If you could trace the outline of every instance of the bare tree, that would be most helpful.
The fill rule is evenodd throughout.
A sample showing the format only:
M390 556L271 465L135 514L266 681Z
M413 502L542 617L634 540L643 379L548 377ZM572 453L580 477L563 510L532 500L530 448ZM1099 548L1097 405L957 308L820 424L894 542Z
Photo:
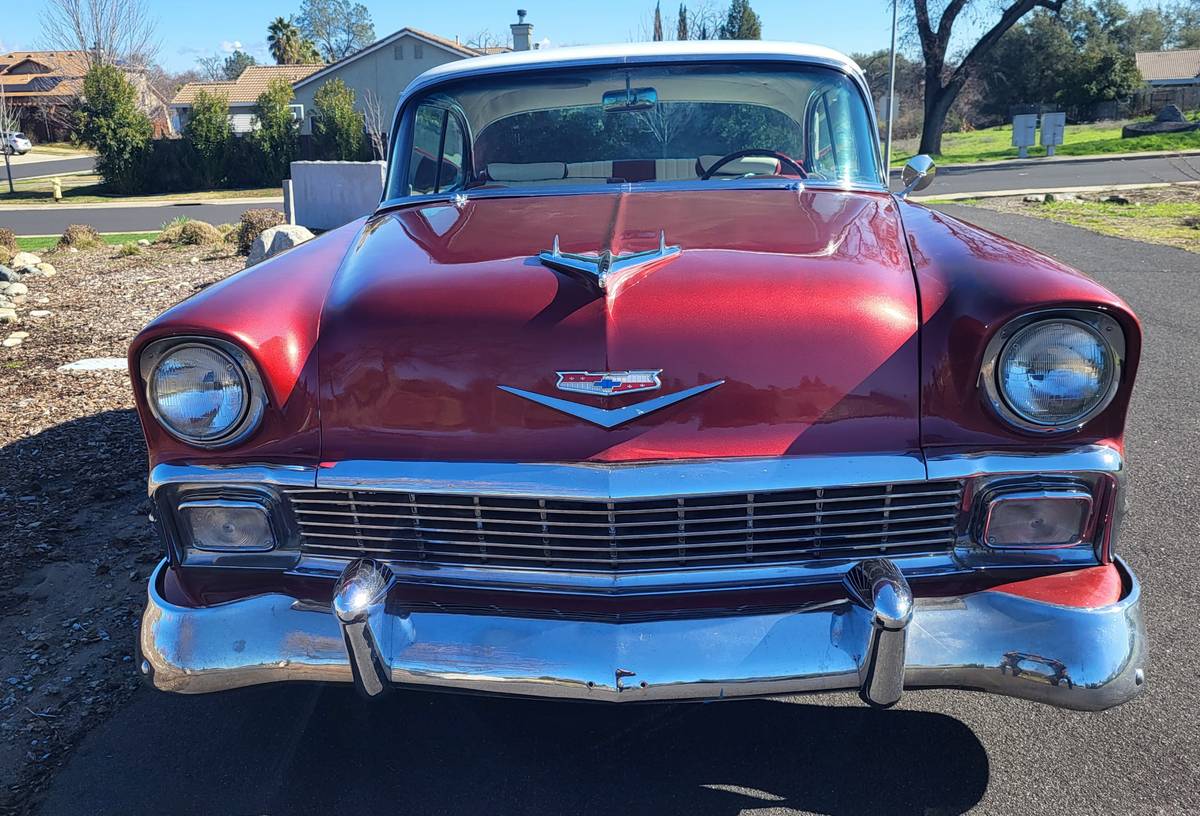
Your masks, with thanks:
M955 24L975 0L912 0L916 32L921 46L925 66L924 103L924 124L919 148L922 153L937 154L941 153L941 138L947 116L957 97L989 52L1009 29L1028 13L1039 7L1058 13L1066 0L999 0L994 8L1001 16L989 27L985 28L986 20L967 19L964 26L982 32L954 67L949 69L946 64ZM992 12L979 8L978 17L985 17ZM941 12L935 20L931 14L931 6L935 15L939 7Z
M491 30L484 28L471 37L466 40L463 44L477 51L485 52L491 49L505 47L511 47L511 35L504 37L497 36Z
M224 81L227 79L225 71L225 58L219 55L209 55L211 56L197 58L197 71L202 81Z
M372 90L368 89L363 94L364 123L376 159L386 159L387 139L387 122L380 99Z
M151 14L146 0L46 0L46 6L41 15L43 38L49 47L61 50L73 50L85 53L89 65L122 62L132 65L144 66L150 64L160 49L160 43L157 37L157 19Z
M688 19L687 27L690 40L710 40L719 38L722 23L725 16L725 10L708 0L704 0L687 9Z

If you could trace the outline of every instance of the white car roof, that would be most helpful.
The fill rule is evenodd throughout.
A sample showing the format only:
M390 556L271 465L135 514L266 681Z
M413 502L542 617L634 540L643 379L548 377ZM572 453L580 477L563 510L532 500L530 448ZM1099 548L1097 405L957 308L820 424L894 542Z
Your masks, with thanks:
M403 97L419 88L460 77L500 72L518 71L524 68L533 70L558 66L616 64L649 60L702 62L711 59L727 60L741 58L758 61L790 61L820 64L840 68L861 81L863 72L855 62L840 52L820 46L800 43L733 40L710 40L631 43L555 48L508 52L456 61L435 67L415 78L404 92Z

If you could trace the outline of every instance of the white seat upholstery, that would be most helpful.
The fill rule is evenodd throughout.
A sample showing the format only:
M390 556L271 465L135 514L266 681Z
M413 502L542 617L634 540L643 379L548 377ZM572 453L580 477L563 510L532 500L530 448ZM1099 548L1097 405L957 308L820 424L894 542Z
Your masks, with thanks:
M695 158L685 159L656 159L655 164L655 177L657 181L693 180L698 178Z
M716 176L722 176L727 175L738 176L750 173L761 174L773 174L779 172L780 162L775 158L764 156L748 156L727 163L718 169ZM723 157L718 155L703 155L699 160L701 165L706 171Z
M566 178L592 179L607 179L613 175L613 161L588 161L567 163L566 168Z

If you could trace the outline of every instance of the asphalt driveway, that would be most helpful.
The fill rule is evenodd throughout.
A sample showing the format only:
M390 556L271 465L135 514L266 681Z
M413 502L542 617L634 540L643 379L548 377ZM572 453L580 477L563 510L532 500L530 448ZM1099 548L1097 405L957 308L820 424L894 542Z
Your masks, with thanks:
M1143 580L1145 621L1152 641L1147 693L1130 705L1094 715L964 692L911 692L895 710L868 711L849 696L655 707L622 707L501 700L425 693L399 693L380 704L366 704L345 688L302 686L246 689L214 696L178 697L145 690L88 736L53 783L42 811L47 814L235 813L290 814L349 812L416 814L546 813L551 814L686 813L956 814L973 808L994 814L1183 813L1200 803L1200 693L1198 689L1200 532L1195 508L1200 450L1200 338L1194 306L1200 302L1200 255L1101 236L1061 224L980 210L946 207L948 211L1019 239L1086 271L1124 296L1140 314L1148 336L1127 444L1133 465L1133 503L1120 549Z

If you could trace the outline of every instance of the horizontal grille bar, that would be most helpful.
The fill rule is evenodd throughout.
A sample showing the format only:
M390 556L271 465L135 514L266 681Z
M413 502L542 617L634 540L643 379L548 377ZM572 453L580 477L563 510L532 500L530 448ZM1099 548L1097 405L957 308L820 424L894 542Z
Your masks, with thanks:
M303 539L304 552L340 558L367 556L421 564L476 565L597 571L635 571L690 566L785 562L860 554L942 552L954 545L962 488L956 481L694 496L677 499L600 500L544 499L309 488L287 490Z

